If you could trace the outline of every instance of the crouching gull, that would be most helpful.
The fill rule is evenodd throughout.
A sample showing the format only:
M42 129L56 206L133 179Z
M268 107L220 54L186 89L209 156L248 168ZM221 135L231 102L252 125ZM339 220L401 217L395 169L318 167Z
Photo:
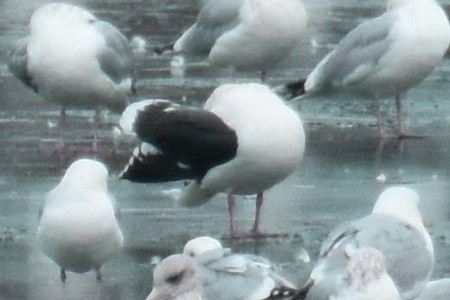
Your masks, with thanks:
M169 256L156 266L154 273L153 288L146 300L171 300L180 299L191 300L200 299L233 300L250 299L255 300L285 298L293 288L287 288L281 293L272 291L279 291L280 282L287 282L272 271L270 263L262 257L251 255L231 254L229 249L224 249L218 240L208 237L199 237L188 242L185 246L183 253Z
M135 182L157 182L187 179L193 179L184 190L179 200L180 205L191 207L201 205L220 192L228 193L228 205L230 216L230 229L232 237L261 237L269 235L260 231L260 215L263 202L263 192L283 180L293 172L298 165L303 155L305 144L305 136L302 123L298 115L264 85L258 84L230 84L218 87L211 95L202 109L185 108L173 104L166 100L148 100L130 105L123 114L120 123L124 132L135 135L144 142L137 147L120 177ZM236 233L233 216L235 196L256 194L256 213L254 226L249 235Z
M218 240L207 236L203 236L190 240L184 247L183 254L192 257L201 271L202 277L203 295L205 299L228 300L251 299L260 300L278 296L286 297L293 294L297 290L295 286L275 272L271 263L263 257L249 254L232 254L230 249L224 248Z
M311 273L309 279L303 288L294 299L328 300L331 294L336 294L338 279L344 272L349 259L348 254L357 249L368 247L376 249L382 253L384 257L387 273L392 279L395 284L402 299L407 300L416 298L425 288L433 267L434 262L433 247L431 239L423 225L418 207L420 197L413 190L402 187L392 187L384 191L375 203L372 214L361 219L344 224L331 232L328 238L323 242L319 256L319 259Z
M51 3L38 8L33 14L30 21L30 35L17 41L14 47L9 51L8 66L12 73L26 85L44 98L62 106L61 120L64 121L65 107L93 108L98 111L102 106L121 113L126 106L128 95L134 92L135 79L133 58L127 38L115 27L109 23L99 20L89 12L79 7L67 4L57 3Z
M104 165L100 162L88 159L80 159L71 164L58 186L48 193L45 199L45 203L41 212L39 226L37 232L37 241L42 251L60 267L61 280L66 281L66 271L82 273L92 270L96 271L97 280L101 280L101 274L100 269L103 263L122 250L123 242L123 237L115 216L115 211L110 197L107 192L107 183L108 173Z
M292 98L305 93L326 92L332 90L345 90L368 95L376 100L376 111L380 138L392 137L385 132L382 114L380 108L382 99L395 96L398 124L397 133L394 137L400 138L415 137L421 136L406 133L403 117L403 109L400 96L422 81L441 61L449 46L450 40L450 33L448 20L444 11L434 0L388 0L387 5L387 11L379 17L367 21L361 24L345 36L333 51L326 56L304 80L290 83L277 89L279 93Z
M173 51L189 54L208 55L210 64L218 66L230 66L238 70L251 70L262 71L262 78L264 82L266 69L271 68L288 56L298 44L306 29L307 15L301 0L211 0L206 3L198 15L196 21L173 45Z

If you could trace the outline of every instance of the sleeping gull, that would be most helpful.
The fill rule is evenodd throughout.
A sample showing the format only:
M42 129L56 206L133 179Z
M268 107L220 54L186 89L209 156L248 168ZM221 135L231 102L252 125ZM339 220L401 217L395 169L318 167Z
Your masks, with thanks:
M228 193L228 205L230 216L230 229L232 237L247 236L237 234L234 224L234 194L241 195L257 194L255 224L253 229L248 236L255 237L268 236L260 231L260 215L263 202L263 192L284 179L291 174L298 165L303 155L305 144L305 135L300 117L265 86L260 84L231 84L221 86L214 91L201 110L177 106L166 100L149 100L132 104L124 111L120 123L124 132L136 135L144 142L135 149L131 158L120 177L134 182L157 182L187 179L192 179L189 185L184 189L179 201L181 205L190 207L201 205L220 192Z
M92 14L78 7L72 5L59 3L53 3L42 6L33 13L30 22L30 35L17 41L14 48L9 52L8 66L12 73L26 85L44 98L55 103L62 105L61 117L64 122L65 107L96 108L106 107L119 113L126 107L128 95L134 92L135 75L132 55L128 41L124 35L115 27L109 23L99 20Z
M293 284L283 278L274 271L271 263L266 259L260 256L245 254L232 254L230 249L224 249L219 241L213 238L206 236L191 239L184 247L183 254L192 257L201 271L203 282L203 294L206 299L227 300L252 299L256 300L269 298L273 294L286 296L292 295L296 288Z
M71 164L58 186L51 191L46 197L45 202L40 218L40 222L37 232L37 240L41 250L61 268L61 280L66 281L66 270L78 273L83 273L94 269L97 275L97 279L101 281L101 274L100 269L103 263L122 249L123 243L123 237L117 222L113 205L107 191L106 181L108 177L108 173L104 165L100 162L88 159L80 159Z
M436 280L428 282L426 288L419 297L416 298L416 300L445 300L449 299L450 295L450 278L444 278L442 279Z
M262 71L262 77L264 81L265 71L274 66L289 55L301 39L306 27L307 16L301 0L210 0L203 7L197 17L196 22L174 43L173 50L189 54L208 55L210 64L220 66L230 66L238 70L255 70Z
M419 197L413 190L402 187L393 187L385 190L375 203L372 214L358 220L346 223L332 231L327 239L323 242L319 256L319 260L311 273L310 278L302 290L295 299L307 299L313 300L326 299L332 294L336 294L336 287L337 278L343 274L348 260L348 253L357 249L366 247L375 248L383 254L386 264L387 273L395 283L402 298L407 300L416 298L425 287L432 270L434 262L432 241L424 226L418 209Z
M367 21L361 24L345 36L334 50L323 59L308 76L306 80L294 82L277 89L279 93L293 98L304 93L309 94L320 91L325 92L332 88L352 91L368 95L376 100L378 127L380 137L388 137L385 132L380 106L381 99L394 96L397 109L398 128L397 133L397 138L414 137L420 136L409 134L405 131L401 95L420 82L440 63L450 43L450 33L448 21L445 13L439 5L433 0L389 0L387 4L387 11L379 17Z
M342 276L339 278L336 295L333 295L328 299L333 300L376 300L380 299L387 300L401 300L400 296L395 285L392 280L386 272L384 257L381 252L373 248L362 248L349 253L349 259L346 268Z

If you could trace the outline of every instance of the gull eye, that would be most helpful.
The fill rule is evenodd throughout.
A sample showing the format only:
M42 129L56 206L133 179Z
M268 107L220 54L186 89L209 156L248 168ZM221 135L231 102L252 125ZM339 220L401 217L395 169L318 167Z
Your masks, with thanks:
M184 272L185 271L178 273L173 275L169 277L168 277L166 281L171 284L174 285L178 284L181 280L183 278Z

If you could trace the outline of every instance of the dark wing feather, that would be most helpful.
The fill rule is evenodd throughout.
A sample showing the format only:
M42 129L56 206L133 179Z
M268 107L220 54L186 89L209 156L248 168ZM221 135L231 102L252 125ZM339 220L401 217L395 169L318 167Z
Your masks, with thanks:
M163 181L185 179L201 179L210 168L222 164L236 156L237 146L237 134L216 115L206 110L176 108L168 107L168 102L149 105L139 111L133 125L136 135L143 141L150 144L158 149L158 153L147 154L148 160L144 158L138 164L141 174L140 181ZM160 173L161 177L157 178L155 172L151 177L146 174L150 165L161 169Z

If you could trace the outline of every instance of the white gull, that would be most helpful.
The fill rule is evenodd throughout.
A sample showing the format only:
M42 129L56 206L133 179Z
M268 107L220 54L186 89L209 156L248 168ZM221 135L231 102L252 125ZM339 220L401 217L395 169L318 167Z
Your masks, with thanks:
M199 14L196 21L175 43L173 47L174 51L191 54L208 55L210 64L220 66L230 66L238 70L255 70L262 71L262 79L264 79L265 72L287 57L297 45L305 32L307 19L305 8L300 0L211 0L206 2Z
M327 239L323 242L318 261L310 275L310 278L302 290L295 299L307 299L313 300L326 299L331 295L336 293L337 287L337 278L342 275L347 264L349 251L367 247L374 248L382 253L385 260L387 272L394 282L402 298L407 300L416 298L424 289L430 276L434 263L433 247L431 239L422 222L418 206L420 200L418 195L413 190L402 187L393 187L385 190L375 203L372 214L358 220L346 223L332 231Z
M218 240L207 236L203 236L191 240L187 242L183 250L183 254L192 257L201 271L202 276L203 294L206 299L229 300L249 299L258 300L266 299L274 294L287 296L292 295L296 288L293 284L276 273L270 261L260 256L248 254L231 253L231 249L223 248Z
M128 95L134 92L135 77L132 53L127 38L115 27L109 23L99 20L91 13L79 7L67 4L57 3L51 3L41 7L34 12L30 21L30 35L17 41L14 47L9 53L8 67L17 78L44 98L62 106L62 116L66 107L97 108L106 107L119 113L126 107Z
M48 193L41 213L39 226L37 232L37 241L44 254L54 261L61 269L61 280L66 281L66 270L78 273L83 273L94 269L97 274L97 280L101 279L100 269L103 263L122 250L123 242L123 237L115 216L115 210L107 191L107 183L108 173L104 165L100 162L88 159L80 159L71 164L58 186Z
M382 98L394 97L397 109L398 128L396 137L401 138L418 136L406 133L404 123L401 96L424 79L441 61L448 48L450 41L450 31L447 16L441 7L433 0L388 0L386 12L380 16L362 23L344 37L334 50L322 59L307 77L306 81L302 80L288 84L277 89L280 93L290 97L295 97L303 93L310 94L317 92L329 92L335 90L346 90L367 95L376 100L378 126L380 137L389 137L385 130L380 108Z

